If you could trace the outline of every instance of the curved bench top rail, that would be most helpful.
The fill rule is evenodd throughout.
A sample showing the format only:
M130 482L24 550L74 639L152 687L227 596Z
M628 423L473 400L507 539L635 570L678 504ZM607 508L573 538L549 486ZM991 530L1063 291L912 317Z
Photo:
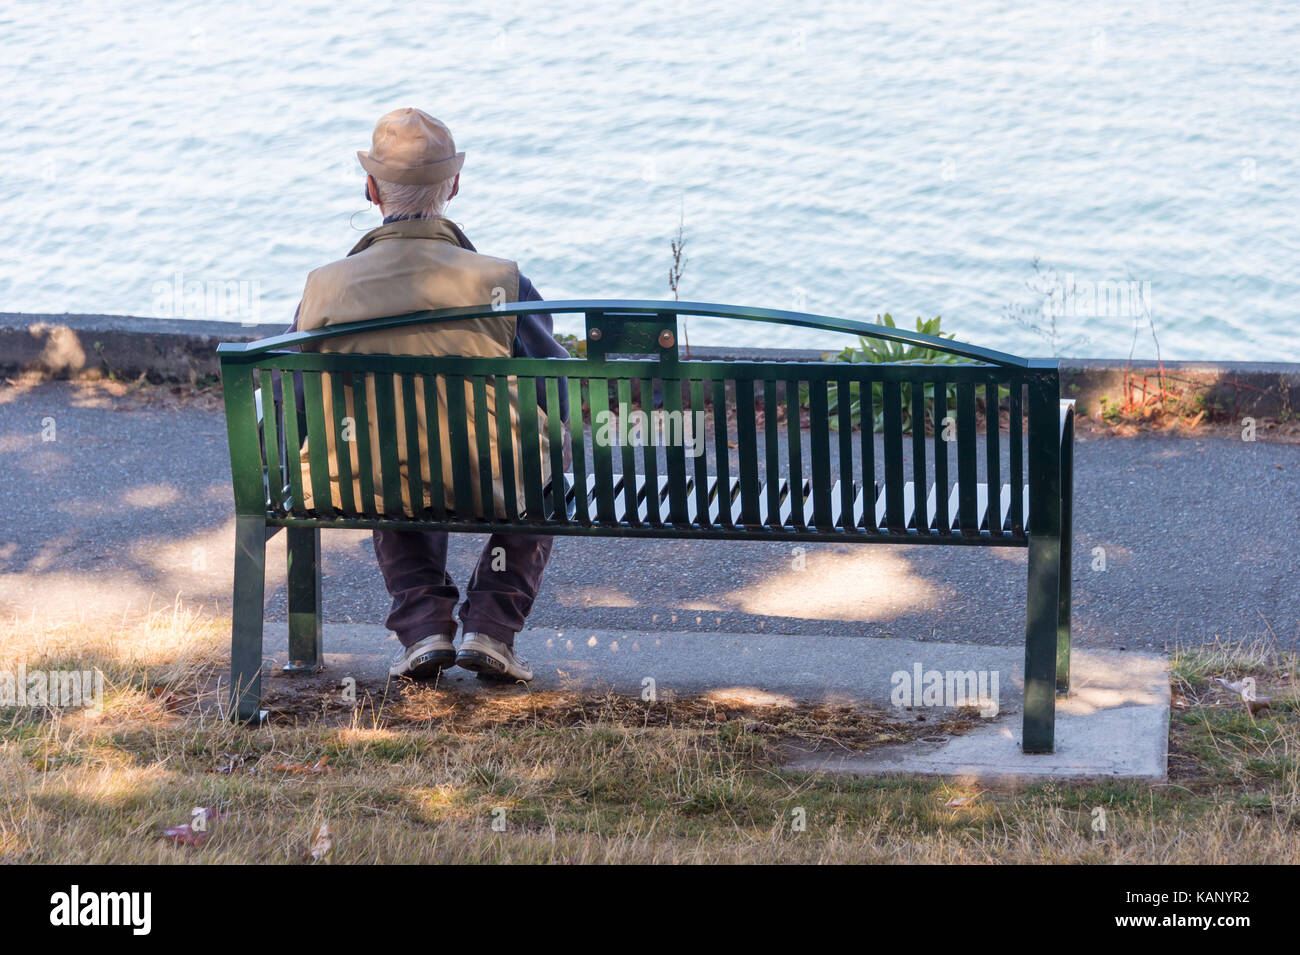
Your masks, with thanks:
M691 302L639 300L569 300L544 302L519 302L496 306L475 306L419 312L327 327L311 331L289 333L248 343L222 343L218 348L219 355L245 358L353 334L396 329L420 324L456 321L495 315L552 314L595 314L603 317L702 316L777 324L856 335L919 346L994 365L1023 369L1056 367L1056 362L1024 358L982 347L904 329L848 319L783 310Z

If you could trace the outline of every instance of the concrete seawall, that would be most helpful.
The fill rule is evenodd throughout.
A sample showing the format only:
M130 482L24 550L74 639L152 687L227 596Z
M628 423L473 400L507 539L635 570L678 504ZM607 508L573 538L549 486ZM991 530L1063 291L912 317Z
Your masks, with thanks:
M219 375L215 346L224 341L248 341L283 333L284 324L241 325L236 323L103 315L0 313L0 376L36 372L54 377L115 376L133 379L143 375L154 381L197 381ZM1076 398L1084 412L1095 412L1103 401L1123 402L1132 388L1156 390L1162 370L1166 382L1180 389L1184 400L1198 400L1216 417L1249 415L1278 418L1300 414L1300 363L1260 362L1164 362L1163 370L1150 360L1062 358L1062 395ZM742 349L699 347L692 349L693 357L730 360L817 360L826 352L808 349Z

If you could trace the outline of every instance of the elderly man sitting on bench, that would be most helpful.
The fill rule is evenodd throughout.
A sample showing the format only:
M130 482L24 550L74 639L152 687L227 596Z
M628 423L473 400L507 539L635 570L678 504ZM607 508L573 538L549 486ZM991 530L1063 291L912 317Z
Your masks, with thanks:
M375 126L371 150L357 153L366 174L365 195L383 214L383 224L363 236L345 257L310 272L292 329L303 330L439 308L542 300L514 262L479 254L464 233L442 214L448 201L458 195L463 158L445 124L419 109L403 108L384 115ZM552 548L552 536L493 534L486 543L458 611L464 639L455 647L458 589L446 570L447 532L373 530L376 558L393 602L385 623L403 645L390 667L390 674L425 680L454 665L494 678L526 682L534 676L526 660L515 651L514 642L535 600ZM550 315L475 319L343 337L327 343L330 350L403 355L569 357L553 337ZM561 420L568 421L567 389L560 388L560 409ZM442 382L437 404L445 416L447 387ZM427 440L421 404L420 441ZM495 450L496 423L484 422L489 428ZM425 502L405 502L417 512L429 503ZM476 501L480 509L493 503ZM413 463L403 459L403 471Z

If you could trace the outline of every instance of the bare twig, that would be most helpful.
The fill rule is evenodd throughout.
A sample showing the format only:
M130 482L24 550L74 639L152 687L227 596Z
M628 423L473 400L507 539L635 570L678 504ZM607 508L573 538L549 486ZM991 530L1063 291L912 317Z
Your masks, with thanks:
M668 283L675 301L679 301L679 284L684 269L685 257L684 250L686 243L684 228L684 199L679 217L679 226L675 238L671 242L673 263L669 271ZM682 322L683 337L687 359L690 359L689 340L685 318Z

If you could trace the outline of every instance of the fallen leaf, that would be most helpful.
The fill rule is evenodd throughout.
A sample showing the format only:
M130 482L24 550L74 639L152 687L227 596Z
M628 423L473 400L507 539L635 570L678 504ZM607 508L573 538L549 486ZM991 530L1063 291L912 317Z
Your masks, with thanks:
M314 831L309 852L310 857L318 862L332 851L332 842L328 822L322 822Z
M192 822L162 829L162 835L180 845L201 846L207 841L213 824L226 815L210 807L202 807L194 810L191 816Z
M1271 708L1272 697L1261 697L1250 699L1243 697L1243 700L1250 715L1254 716L1265 709Z
M162 829L162 835L181 845L202 846L207 839L209 834L207 830L195 831L190 824L184 824L179 826Z
M332 767L327 765L329 757L324 755L312 765L304 762L286 763L278 763L271 766L270 771L294 774L313 774L332 773Z

